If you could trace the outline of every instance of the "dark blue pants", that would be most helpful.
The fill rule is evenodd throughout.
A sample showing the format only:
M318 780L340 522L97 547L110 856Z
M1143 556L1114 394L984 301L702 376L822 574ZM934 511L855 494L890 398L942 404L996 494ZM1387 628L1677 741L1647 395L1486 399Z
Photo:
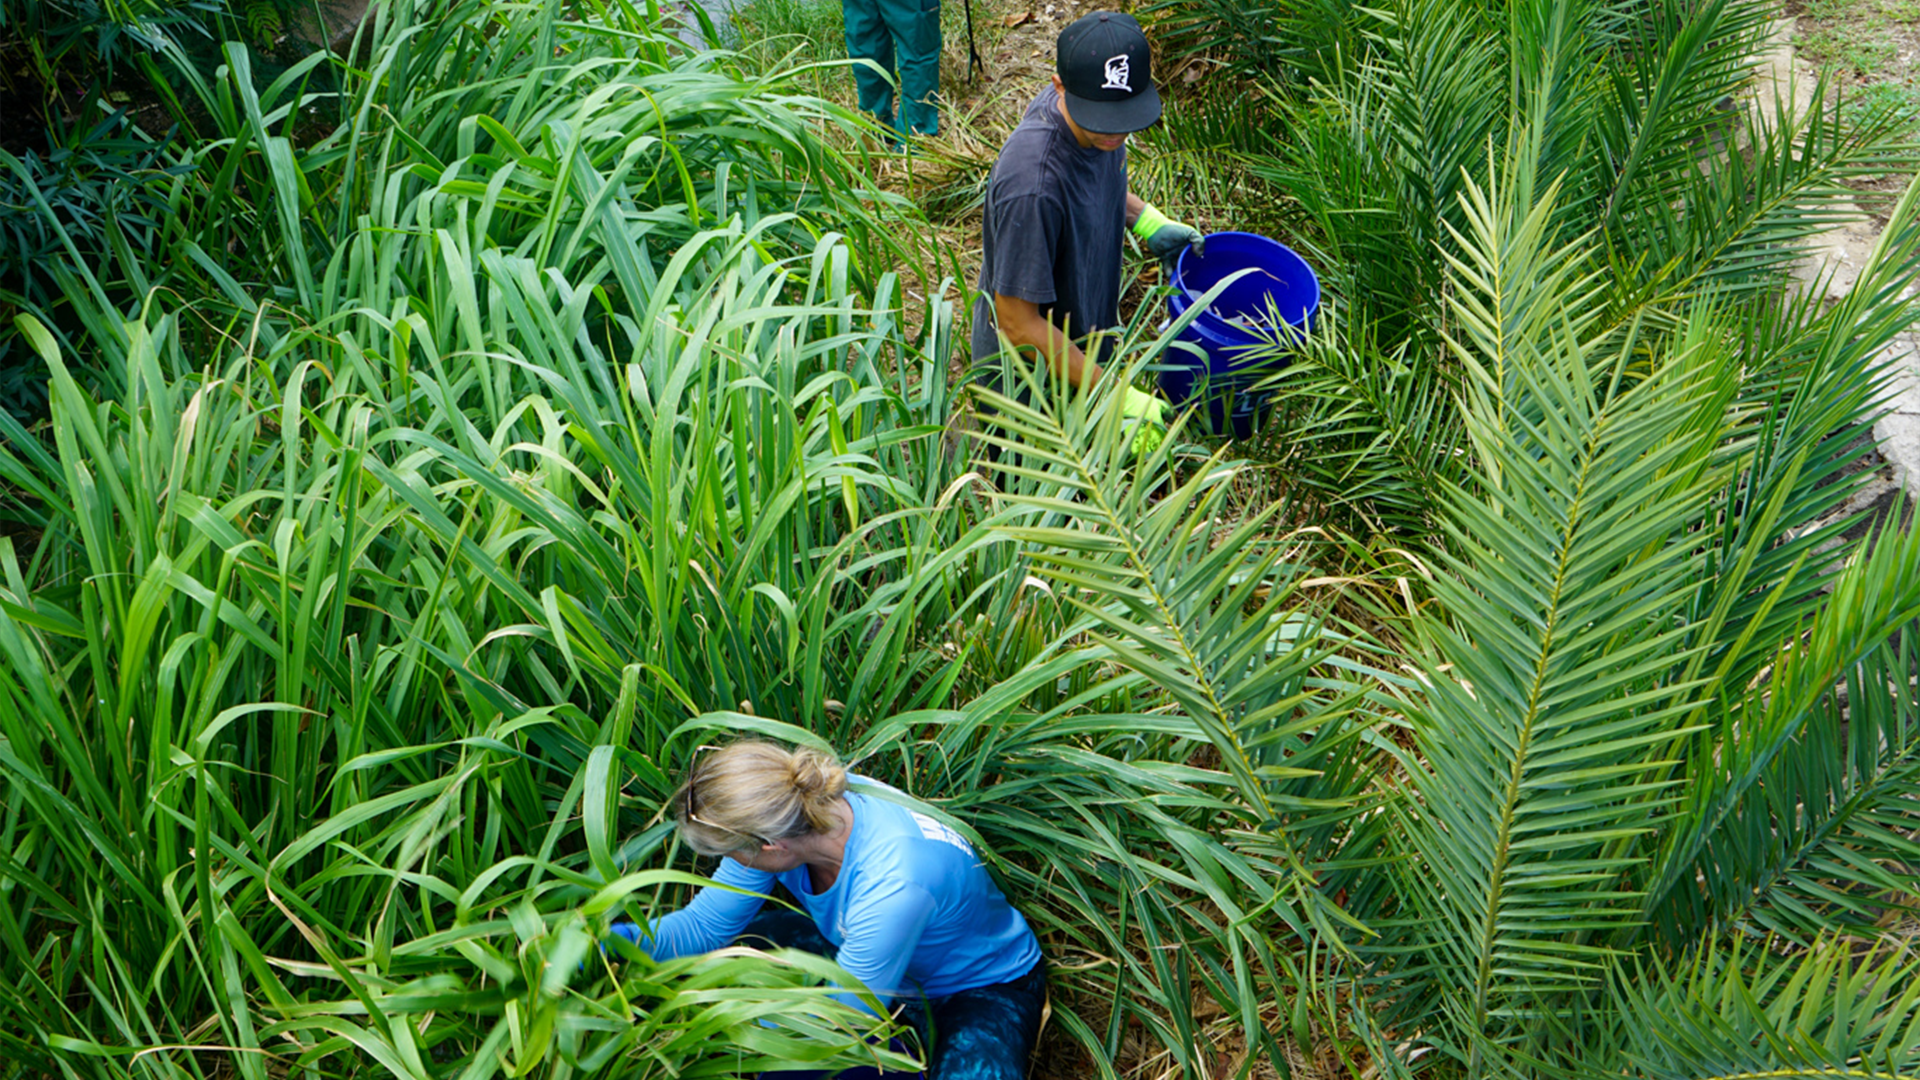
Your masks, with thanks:
M1024 1080L1038 1035L1046 993L1044 961L1039 961L1025 974L1010 981L957 993L940 999L901 1002L899 1016L916 1028L931 1051L927 1080ZM829 957L836 951L804 914L769 905L762 908L738 939L740 944L793 948ZM900 1073L884 1074L870 1066L839 1072L841 1080L903 1079ZM816 1070L761 1073L762 1080L822 1080L830 1074Z

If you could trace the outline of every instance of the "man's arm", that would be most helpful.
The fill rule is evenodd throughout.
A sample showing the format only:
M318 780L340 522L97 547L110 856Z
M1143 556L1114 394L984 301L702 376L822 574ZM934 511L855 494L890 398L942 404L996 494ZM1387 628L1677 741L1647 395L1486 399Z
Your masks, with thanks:
M1052 374L1065 377L1072 385L1085 388L1101 377L1102 371L1068 336L1046 318L1035 303L996 292L993 297L994 312L1000 332L1015 346L1037 349Z
M1171 219L1129 190L1125 198L1125 220L1127 230L1134 233L1154 256L1158 258L1171 269L1172 261L1190 245L1197 256L1204 256L1205 237L1199 230L1185 223Z

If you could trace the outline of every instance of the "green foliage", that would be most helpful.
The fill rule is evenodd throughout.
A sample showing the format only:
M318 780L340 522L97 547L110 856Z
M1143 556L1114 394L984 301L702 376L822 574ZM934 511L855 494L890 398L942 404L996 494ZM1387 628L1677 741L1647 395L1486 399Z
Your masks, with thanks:
M1673 794L1641 748L1671 739L1689 683L1648 677L1686 660L1688 627L1673 620L1698 555L1689 545L1661 541L1698 520L1723 479L1714 460L1733 380L1708 326L1689 330L1688 343L1629 385L1619 379L1640 344L1629 338L1614 350L1592 340L1597 316L1577 251L1546 247L1553 194L1534 207L1516 208L1469 196L1475 262L1458 266L1462 359L1469 373L1468 431L1487 482L1453 503L1451 568L1434 585L1461 628L1434 627L1449 667L1413 714L1418 743L1406 763L1425 809L1407 822L1407 843L1421 868L1419 906L1437 915L1432 932L1436 972L1453 972L1446 1005L1462 1031L1447 1049L1478 1073L1509 1025L1538 1019L1539 1000L1577 991L1602 975L1606 949L1592 942L1631 925L1638 912L1633 896L1607 884L1621 868L1620 848L1650 831ZM1602 398L1595 385L1621 387Z
M843 15L841 5L835 0L747 0L733 6L731 24L740 44L752 42L754 48L772 50L776 55L792 51L809 61L820 62L845 59Z
M1343 0L1302 0L1296 3L1258 0L1155 0L1140 7L1140 14L1156 28L1158 62L1167 67L1198 59L1224 60L1234 73L1274 77L1304 88L1368 49L1359 7Z
M0 261L0 302L28 307L51 319L79 266L103 260L118 248L140 262L154 259L169 186L187 169L171 163L165 144L145 140L120 110L94 124L54 139L48 154L30 151L17 158L0 150ZM46 380L38 359L9 336L0 340L0 407L24 424L44 417L47 403Z
M11 1012L34 1026L8 1028L18 1061L74 1052L121 1056L113 1047L193 1043L198 1025L215 1024L222 1044L294 1058L331 1069L373 1065L417 1075L429 1053L438 1070L576 1058L593 1072L662 1060L702 1073L852 1053L864 1024L795 981L822 965L767 968L733 958L580 970L606 920L638 892L687 877L619 871L606 844L623 813L604 781L615 750L633 755L650 805L671 785L650 750L664 731L635 723L641 663L616 673L606 700L572 695L612 714L596 720L550 680L580 681L592 666L544 631L608 598L546 588L538 599L506 577L520 548L540 548L528 526L478 520L490 501L484 481L442 505L429 478L457 476L463 417L449 411L420 429L386 423L351 365L332 377L301 359L286 386L253 370L260 359L239 349L219 379L171 381L162 372L184 363L175 322L128 325L133 389L122 403L96 408L65 374L46 334L28 326L55 366L56 477L9 462L12 478L81 493L37 553L58 581L73 560L110 581L13 593L8 617L10 836L38 855L34 905L8 924L11 953L21 965L51 964L49 976L27 975ZM71 1014L61 1001L71 985L93 986L94 1009ZM449 387L415 371L412 392L447 402ZM190 1059L160 1055L147 1068L165 1076L192 1071ZM49 668L70 636L87 644L69 669ZM531 516L549 518L569 482L560 478ZM497 624L486 612L500 604L538 621ZM655 828L621 859L646 857L662 839ZM104 723L120 723L130 740L98 742ZM286 347L304 353L322 342L292 333ZM99 964L69 962L98 948L112 950ZM278 463L270 486L254 487L265 464ZM553 414L531 399L514 413ZM111 541L139 529L131 550ZM250 515L264 540L241 531Z
M207 0L5 0L0 3L0 31L8 31L22 44L42 84L52 87L59 74L69 71L87 72L97 65L111 72L115 66L127 63L136 53L157 48L183 28L203 28L199 23L218 12L218 6Z
M1833 308L1787 290L1801 239L1859 216L1846 182L1912 166L1897 108L1858 109L1818 93L1809 112L1747 104L1744 93L1772 13L1765 7L1411 2L1331 20L1289 9L1262 50L1222 39L1197 46L1246 66L1274 107L1266 150L1242 151L1253 174L1296 202L1291 234L1330 287L1321 327L1277 380L1276 430L1261 447L1303 505L1347 511L1348 528L1413 547L1435 597L1393 623L1413 644L1422 678L1401 708L1412 734L1391 789L1390 889L1347 905L1379 937L1355 939L1358 1006L1346 1016L1381 1067L1423 1066L1468 1075L1791 1075L1905 1060L1914 1012L1897 958L1883 969L1891 984L1849 974L1835 931L1875 937L1920 895L1913 866L1916 546L1896 525L1837 548L1870 424L1885 392L1881 352L1911 320L1915 194L1903 198L1857 287ZM1162 12L1176 49L1196 41L1170 8ZM1791 961L1746 944L1763 934ZM1301 79L1303 51L1326 69Z
M496 1068L722 1072L863 1054L866 1025L810 988L829 967L735 957L579 970L607 918L687 879L620 867L660 859L661 832L643 827L675 768L664 742L675 717L756 697L796 717L839 687L804 675L800 638L852 584L841 562L912 522L886 516L902 490L891 474L932 442L898 395L850 377L921 349L890 318L858 321L855 251L826 230L878 231L809 123L851 121L828 106L669 56L656 38L606 26L514 18L530 47L493 53L483 32L509 13L476 3L437 29L460 48L410 52L415 25L396 21L346 126L308 150L279 132L299 104L290 78L254 95L245 49L230 46L227 82L196 85L226 139L200 146L207 183L167 224L163 266L118 250L69 282L70 330L20 323L54 376L50 445L14 428L3 468L34 540L7 557L4 872L23 902L8 907L9 1060L104 1075L200 1075L192 1045L231 1046L233 1067L482 1075ZM625 806L603 781L614 760L646 779ZM530 63L559 47L591 54L575 74ZM912 694L920 666L878 668L898 693ZM85 357L87 382L120 389L96 398L62 357ZM929 351L950 336L942 308L924 331ZM710 671L700 658L725 648L740 662ZM733 474L701 466L747 447ZM735 568L699 589L694 567ZM130 314L113 301L130 284L141 299ZM502 67L476 86L477 63Z
M1759 1073L1783 1077L1829 1077L1837 1075L1904 1075L1916 1068L1916 1047L1920 1047L1914 959L1906 954L1857 957L1839 940L1823 939L1805 953L1779 959L1762 947L1705 945L1682 965L1639 970L1619 980L1612 992L1624 1019L1634 1075L1655 1078L1726 1076Z
M1361 533L1431 530L1442 483L1462 480L1464 419L1453 403L1462 374L1449 348L1448 260L1462 258L1464 182L1483 182L1532 139L1533 175L1515 178L1526 192L1560 185L1549 234L1559 244L1588 235L1607 267L1598 304L1614 326L1642 321L1662 333L1687 323L1693 305L1722 303L1731 293L1776 298L1787 285L1800 240L1862 215L1846 183L1911 167L1911 151L1894 141L1908 126L1897 108L1841 109L1821 91L1808 111L1752 100L1747 89L1772 27L1769 6L1710 3L1672 6L1544 3L1497 8L1469 0L1406 0L1382 9L1290 8L1270 24L1274 40L1324 66L1302 80L1290 61L1242 59L1250 73L1208 93L1243 103L1236 129L1259 131L1262 146L1229 140L1252 181L1241 189L1272 191L1289 219L1270 226L1315 265L1339 323L1325 327L1325 342L1301 353L1278 385L1273 457L1320 506L1345 508L1342 526ZM1169 9L1161 16L1177 48L1184 23ZM1269 228L1257 196L1245 225Z
M14 323L50 380L52 421L36 432L0 417L0 473L14 526L0 549L0 1060L71 1076L713 1076L874 1060L886 1026L829 998L830 961L738 949L665 963L597 945L611 919L666 911L699 882L657 811L698 742L742 731L831 745L976 841L1050 950L1056 1025L1102 1076L1217 1073L1209 1044L1226 1026L1251 1061L1281 1061L1334 1039L1356 1074L1697 1076L1913 1069L1915 980L1880 932L1913 903L1920 733L1920 538L1890 528L1846 542L1849 475L1886 387L1878 352L1909 325L1920 194L1908 193L1855 288L1831 307L1781 290L1794 241L1838 220L1837 180L1902 158L1832 114L1726 118L1759 23L1743 10L1417 2L1277 23L1276 35L1361 27L1364 50L1323 56L1329 77L1282 101L1299 123L1274 159L1168 161L1164 181L1226 191L1254 167L1298 179L1296 226L1334 285L1324 325L1280 382L1293 472L1196 450L1182 426L1142 458L1117 404L1174 333L1140 311L1098 386L998 398L967 451L948 374L957 300L914 208L867 186L860 118L728 53L690 54L634 5L383 4L359 63L317 55L261 84L250 49L228 43L218 78L162 45L203 120L166 184L151 257L117 242L57 280L56 317ZM1201 109L1188 118L1209 146L1252 149L1246 123ZM80 228L30 183L39 227L72 252ZM1368 546L1290 525L1304 514L1369 523ZM1361 550L1377 579L1328 574Z
M202 55L205 45L229 36L267 46L285 31L296 13L313 11L313 0L0 0L0 32L11 38L19 52L11 58L20 65L7 79L21 78L49 99L62 93L67 84L82 84L153 71L141 63L166 48L189 48Z

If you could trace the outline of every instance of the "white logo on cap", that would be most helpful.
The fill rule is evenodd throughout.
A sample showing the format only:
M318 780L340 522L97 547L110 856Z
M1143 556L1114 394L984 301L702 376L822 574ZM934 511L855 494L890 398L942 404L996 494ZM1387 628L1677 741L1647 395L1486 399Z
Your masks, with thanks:
M1116 89L1130 93L1132 92L1129 80L1130 69L1128 56L1124 53L1108 59L1104 67L1106 81L1102 84L1101 89Z

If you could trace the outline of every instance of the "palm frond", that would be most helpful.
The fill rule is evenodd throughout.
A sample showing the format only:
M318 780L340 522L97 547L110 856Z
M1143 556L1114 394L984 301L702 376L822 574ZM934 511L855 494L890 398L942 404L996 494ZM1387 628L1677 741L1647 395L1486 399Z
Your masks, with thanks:
M1806 521L1835 509L1850 487L1835 474L1857 450L1851 437L1873 418L1885 373L1872 362L1876 349L1913 317L1896 299L1914 272L1914 216L1920 209L1920 187L1910 186L1854 290L1827 314L1786 328L1779 395L1786 402L1752 423L1752 459L1729 496L1743 511L1721 524L1726 548L1690 609L1701 638L1712 646L1694 656L1683 678L1707 677L1716 689L1696 703L1697 722L1708 725L1675 773L1687 780L1688 803L1653 864L1646 911L1669 941L1685 937L1722 902L1747 912L1751 897L1720 889L1701 889L1698 874L1743 876L1745 869L1724 865L1709 872L1700 861L1715 844L1744 844L1758 857L1769 843L1751 833L1765 815L1767 778L1828 693L1915 617L1911 543L1886 528L1871 552L1856 545L1843 572L1830 577L1816 560L1836 557L1813 545L1832 542L1847 520L1778 540L1780 521ZM1790 872L1776 855L1757 863L1756 872Z
M1909 833L1920 808L1920 690L1914 683L1920 668L1920 625L1908 625L1849 668L1834 689L1809 710L1808 719L1770 766L1768 781L1750 788L1697 863L1714 920L1729 926L1753 925L1805 939L1837 926L1859 933L1910 911L1920 892L1920 844ZM1897 538L1886 534L1881 541L1897 545Z
M1716 1L1683 7L1641 5L1622 28L1621 40L1610 50L1616 60L1592 119L1599 176L1596 192L1600 226L1611 233L1620 229L1623 221L1661 212L1678 200L1706 154L1718 157L1734 134L1731 105L1745 92L1772 28L1773 11L1767 5L1737 5Z
M1846 182L1912 168L1913 151L1892 141L1896 130L1887 119L1861 127L1844 123L1824 82L1803 111L1793 101L1748 102L1716 121L1713 107L1696 102L1690 135L1674 133L1665 164L1633 179L1623 175L1607 197L1606 241L1616 275L1645 295L1666 299L1715 294L1754 294L1776 290L1786 283L1806 239L1865 217ZM1705 155L1712 167L1703 168L1689 154ZM1735 34L1757 32L1746 26Z
M1281 103L1285 141L1277 140L1271 158L1253 165L1253 172L1299 203L1301 249L1360 321L1379 325L1387 340L1437 327L1441 314L1435 303L1444 277L1434 249L1447 243L1446 225L1461 222L1456 196L1463 176L1481 174L1502 119L1507 90L1502 78L1500 38L1491 25L1492 15L1474 5L1438 0L1403 0L1389 9L1362 9L1366 34L1378 42L1310 93Z
M1109 382L1069 396L1058 383L1033 387L1027 401L983 393L993 412L987 440L1001 449L1002 511L993 533L1017 541L1024 562L1065 610L1077 614L1055 648L1115 671L1087 689L1084 698L1138 682L1170 698L1171 714L1146 727L1136 717L1110 717L1117 733L1175 726L1208 750L1208 767L1232 793L1231 805L1213 804L1214 837L1188 840L1169 818L1156 828L1174 840L1187 888L1200 890L1207 911L1235 909L1230 932L1200 955L1219 968L1207 978L1241 1000L1260 984L1306 1003L1317 998L1305 975L1276 959L1273 932L1323 943L1332 958L1366 930L1335 898L1352 882L1353 866L1378 856L1379 822L1363 821L1366 703L1384 676L1335 652L1343 637L1302 604L1313 540L1266 536L1282 506L1229 513L1236 463L1175 452L1183 429L1177 422L1164 444L1148 455L1131 454L1132 429L1118 411L1122 362L1109 365ZM1259 942L1239 935L1260 924L1276 928ZM1159 351L1127 345L1121 355L1134 360ZM1233 898L1257 878L1258 901ZM1144 891L1134 903L1167 901Z
M1290 612L1304 568L1294 561L1305 552L1283 541L1262 540L1263 530L1283 508L1277 503L1228 524L1220 517L1235 468L1219 455L1193 463L1184 480L1175 482L1165 471L1183 428L1178 421L1159 450L1132 461L1131 433L1111 384L1043 408L988 393L997 430L986 437L1018 462L1002 464L1007 473L1043 482L1038 490L1011 490L1005 501L1040 520L1000 525L999 532L1025 544L1036 570L1067 590L1066 599L1092 619L1100 640L1121 662L1155 681L1205 730L1261 818L1275 817L1268 783L1304 775L1282 741L1288 736L1327 731L1336 717L1303 680L1329 656L1318 619Z
M1902 834L1883 835L1878 816L1909 814L1915 750L1910 741L1912 667L1898 667L1899 658L1911 656L1910 624L1920 617L1920 542L1896 520L1838 577L1825 607L1784 644L1770 671L1716 711L1686 760L1683 803L1657 861L1645 902L1648 917L1669 938L1717 917L1748 916L1801 931L1878 914L1864 899L1903 887L1913 846ZM1843 721L1833 697L1840 685L1859 698L1860 724ZM1808 757L1788 765L1782 757L1796 748ZM1871 733L1890 741L1875 745Z
M1320 334L1292 354L1285 369L1273 383L1275 416L1270 438L1293 477L1290 489L1299 501L1350 512L1359 521L1351 531L1416 537L1429 532L1446 483L1460 481L1466 462L1463 431L1454 403L1458 388L1455 372L1443 354L1400 347L1388 355L1367 328L1348 326Z
M1607 936L1638 919L1637 905L1620 884L1633 865L1615 845L1657 829L1674 795L1652 751L1670 732L1687 688L1658 678L1687 649L1674 590L1698 565L1684 534L1699 522L1721 477L1711 461L1733 379L1707 326L1657 360L1643 378L1627 376L1635 350L1602 351L1594 338L1599 313L1582 246L1551 247L1554 189L1528 205L1510 191L1470 189L1453 309L1462 331L1455 349L1470 372L1466 419L1476 455L1476 483L1448 500L1446 572L1434 582L1448 619L1427 621L1434 649L1423 696L1408 702L1417 742L1405 759L1415 797L1403 812L1414 873L1405 882L1425 918L1426 975L1444 982L1439 1003L1445 1044L1475 1072L1499 1067L1550 1013L1555 997L1596 984L1607 968ZM1530 171L1523 158L1509 175Z
M1730 1080L1735 1077L1830 1078L1889 1078L1912 1075L1920 1062L1920 964L1906 942L1872 942L1863 955L1845 938L1822 937L1806 948L1781 957L1762 945L1703 943L1671 963L1652 960L1619 970L1608 989L1621 1018L1622 1051L1595 1060L1590 1075L1625 1075L1653 1080Z

